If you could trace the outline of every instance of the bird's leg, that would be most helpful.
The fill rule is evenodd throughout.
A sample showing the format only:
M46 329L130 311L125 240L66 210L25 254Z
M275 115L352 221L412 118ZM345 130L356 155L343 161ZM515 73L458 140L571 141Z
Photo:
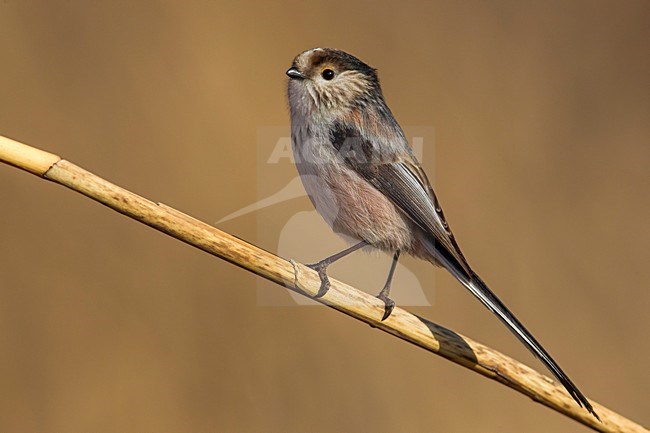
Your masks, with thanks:
M330 283L327 274L327 267L334 262L367 245L369 244L365 241L361 241L361 242L352 246L347 249L326 258L314 264L306 265L316 271L317 271L321 281L321 285L318 292L313 298L320 298L326 294L330 287Z
M382 300L385 304L385 311L383 316L381 320L383 321L389 317L393 310L395 306L395 302L391 299L388 296L390 292L391 284L392 280L396 267L400 254L400 250L397 250L394 255L393 259L387 280L383 288L377 296L378 299Z

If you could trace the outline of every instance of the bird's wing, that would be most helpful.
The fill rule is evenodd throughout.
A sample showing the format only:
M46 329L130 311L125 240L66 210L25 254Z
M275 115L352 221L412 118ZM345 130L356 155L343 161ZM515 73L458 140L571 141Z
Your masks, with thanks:
M373 148L373 144L358 134L354 139L344 158L345 162L368 182L387 197L426 233L433 238L430 251L436 260L449 271L475 296L506 325L529 350L545 365L562 384L579 405L583 406L598 418L589 402L541 345L514 315L470 268L455 240L432 188L424 172L413 156L406 159L397 157L389 161L370 161L359 156L372 154L367 150Z
M361 165L356 168L357 172L390 200L422 229L426 233L430 235L438 250L445 255L469 277L471 274L471 270L455 240L435 195L423 171L418 165L407 161L387 163Z
M460 269L467 278L471 278L471 270L455 240L433 190L425 173L411 153L405 138L401 147L387 148L374 140L364 137L358 127L336 123L330 135L331 143L345 163L379 191L386 196L427 234L431 237L430 241L438 246L438 250ZM407 152L397 152L400 148ZM400 127L395 123L395 128Z

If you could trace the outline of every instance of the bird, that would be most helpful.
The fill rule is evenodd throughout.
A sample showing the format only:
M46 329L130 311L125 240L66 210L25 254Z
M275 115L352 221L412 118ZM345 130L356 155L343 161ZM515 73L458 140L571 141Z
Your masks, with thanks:
M344 51L331 48L313 48L298 54L287 71L292 150L296 166L306 192L315 208L334 232L356 241L352 246L309 266L318 273L321 283L315 298L324 297L330 286L327 271L328 265L362 248L376 248L393 256L386 283L377 296L385 305L382 321L389 317L396 303L389 297L393 275L401 253L407 254L444 268L505 324L515 335L554 375L578 404L599 419L589 401L542 346L469 265L459 246L424 170L414 154L403 132L384 99L376 69Z

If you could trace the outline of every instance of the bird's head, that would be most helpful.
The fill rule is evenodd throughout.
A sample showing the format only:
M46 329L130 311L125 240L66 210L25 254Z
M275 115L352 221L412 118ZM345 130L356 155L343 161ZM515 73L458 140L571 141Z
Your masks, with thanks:
M298 108L296 104L309 112L318 111L322 113L328 111L348 110L352 108L362 106L382 98L378 80L376 70L349 54L339 50L327 48L316 48L305 51L297 56L286 73L289 78L288 88L289 98L292 110Z

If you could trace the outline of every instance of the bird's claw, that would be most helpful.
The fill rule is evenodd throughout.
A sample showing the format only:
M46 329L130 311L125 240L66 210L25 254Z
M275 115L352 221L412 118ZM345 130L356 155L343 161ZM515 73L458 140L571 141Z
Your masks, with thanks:
M328 291L330 287L330 283L327 274L327 266L320 262L318 263L305 265L314 270L318 273L321 283L320 287L316 295L313 296L314 299L318 299L325 295Z
M385 305L384 308L384 313L382 318L381 321L385 320L390 316L396 305L394 301L386 295L382 293L381 293L376 297L379 299L383 301Z

